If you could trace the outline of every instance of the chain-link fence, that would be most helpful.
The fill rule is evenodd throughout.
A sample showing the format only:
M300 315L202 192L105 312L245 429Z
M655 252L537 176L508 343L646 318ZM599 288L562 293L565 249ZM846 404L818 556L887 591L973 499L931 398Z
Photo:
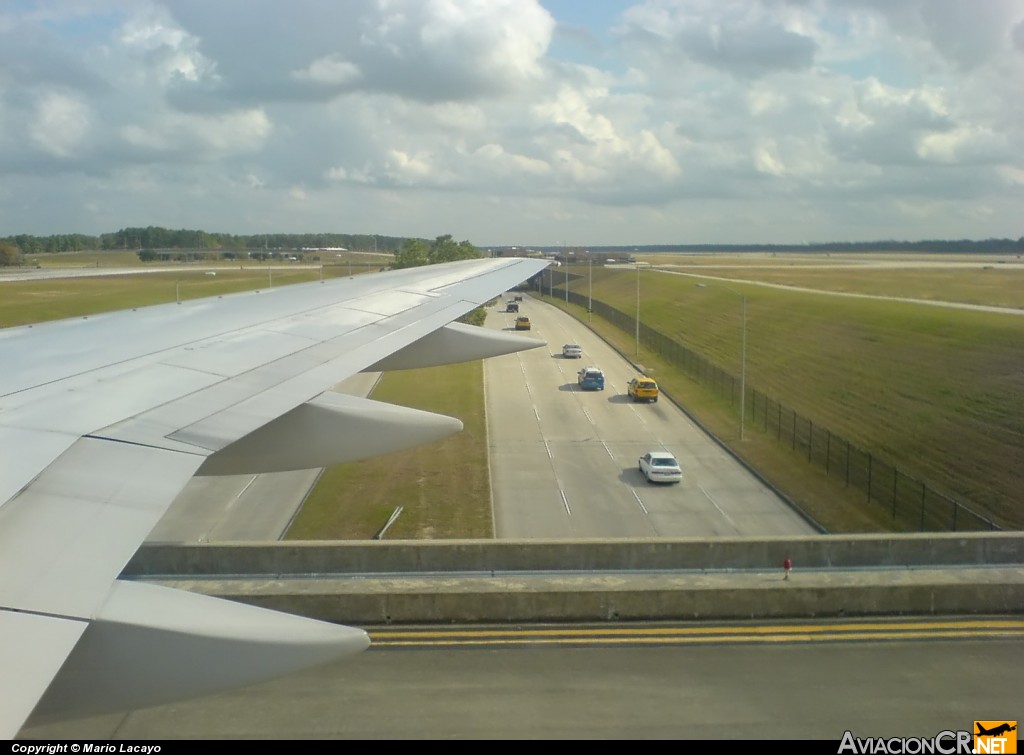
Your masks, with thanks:
M825 470L827 474L864 493L866 500L887 508L899 529L913 531L972 531L1001 529L995 523L852 443L848 440L748 385L744 402L740 396L742 382L737 376L713 363L700 354L641 322L638 329L635 317L603 303L569 290L567 301L586 308L627 333L637 333L641 345L698 382L710 387L719 395L728 397L734 405L745 405L745 426L775 437L777 441ZM545 274L539 293L550 292L554 299L567 300L563 281L549 280Z

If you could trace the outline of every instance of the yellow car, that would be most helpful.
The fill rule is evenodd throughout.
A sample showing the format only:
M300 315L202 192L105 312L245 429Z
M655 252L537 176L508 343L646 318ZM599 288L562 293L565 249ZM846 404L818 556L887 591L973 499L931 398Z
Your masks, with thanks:
M628 396L635 402L645 401L650 402L657 402L659 394L659 389L657 383L653 379L646 377L637 377L630 381L628 385Z
M521 316L516 318L515 325L515 330L531 330L531 323L529 317L525 316Z

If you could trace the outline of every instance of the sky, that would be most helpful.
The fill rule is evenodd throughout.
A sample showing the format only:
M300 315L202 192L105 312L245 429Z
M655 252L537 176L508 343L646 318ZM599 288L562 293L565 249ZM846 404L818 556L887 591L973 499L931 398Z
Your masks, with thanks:
M432 238L446 234L483 246L808 243L834 241L1018 238L1024 235L1024 0L219 0L4 0L0 5L0 234L100 233L148 225L240 234L326 232Z

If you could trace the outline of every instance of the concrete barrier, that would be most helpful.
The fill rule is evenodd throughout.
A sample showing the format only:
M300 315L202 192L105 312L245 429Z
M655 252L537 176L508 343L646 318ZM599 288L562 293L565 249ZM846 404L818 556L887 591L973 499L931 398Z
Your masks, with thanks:
M714 619L911 614L1017 613L1024 611L1024 532L890 535L816 536L793 538L690 540L639 539L598 541L506 540L239 543L190 546L150 544L141 548L122 575L340 623L463 623ZM783 581L782 562L788 557L794 563L792 578Z
M411 574L427 572L559 571L711 570L780 568L784 559L791 558L796 568L858 568L1024 564L1024 533L1013 532L886 535L813 535L808 537L689 539L551 540L329 541L295 541L191 545L145 544L124 570L129 576L369 574Z

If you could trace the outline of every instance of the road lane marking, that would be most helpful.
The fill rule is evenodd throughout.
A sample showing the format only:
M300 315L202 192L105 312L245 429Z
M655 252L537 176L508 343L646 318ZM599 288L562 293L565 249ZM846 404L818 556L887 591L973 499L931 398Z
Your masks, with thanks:
M630 490L645 515L649 513L639 496L634 488L631 487Z
M712 504L725 520L735 529L739 532L739 529L735 523L702 486L698 485L698 487L704 495Z
M560 489L560 493L563 503L565 510L570 517L572 513L568 503L564 490Z

